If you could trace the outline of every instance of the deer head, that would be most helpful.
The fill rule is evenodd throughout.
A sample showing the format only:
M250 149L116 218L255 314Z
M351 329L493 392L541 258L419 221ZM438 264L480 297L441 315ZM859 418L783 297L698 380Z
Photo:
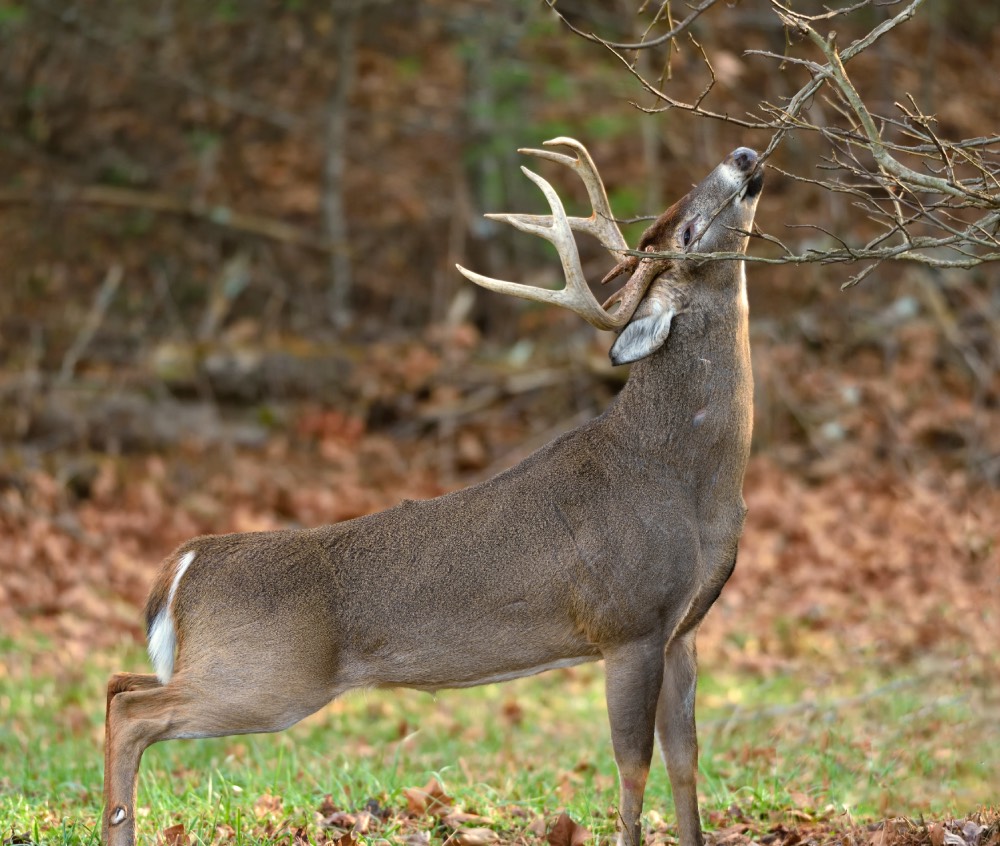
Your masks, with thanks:
M755 151L739 147L646 230L637 249L653 256L632 255L612 215L604 186L586 149L575 139L560 137L545 144L570 147L578 153L573 157L546 150L524 149L520 152L564 164L579 173L585 184L594 210L589 218L568 217L554 189L546 180L524 167L525 174L542 189L550 205L552 215L499 214L486 217L506 221L522 231L542 237L557 246L566 279L565 289L551 290L490 278L458 266L459 271L476 284L497 292L569 308L597 328L621 333L609 352L614 365L632 362L649 355L665 342L676 310L674 292L684 284L724 284L733 274L711 272L714 262L699 261L660 257L656 253L743 253L764 179ZM602 305L592 294L583 273L573 230L592 234L617 260L616 266L601 280L604 284L627 272L630 279Z

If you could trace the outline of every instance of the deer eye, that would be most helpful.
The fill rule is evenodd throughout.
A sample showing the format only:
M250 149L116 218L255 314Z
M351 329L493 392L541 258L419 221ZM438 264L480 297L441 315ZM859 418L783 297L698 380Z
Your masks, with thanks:
M686 248L690 244L692 237L692 233L693 229L692 225L688 225L685 229L682 236L683 244Z

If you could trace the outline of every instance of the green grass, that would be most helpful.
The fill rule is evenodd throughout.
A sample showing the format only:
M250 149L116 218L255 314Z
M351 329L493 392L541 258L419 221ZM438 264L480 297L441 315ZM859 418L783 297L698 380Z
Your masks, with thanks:
M489 824L508 834L563 809L601 837L613 833L617 786L604 705L602 667L593 665L496 686L431 695L408 691L360 692L348 695L285 734L162 743L144 756L139 788L141 843L178 822L204 842L213 841L219 826L231 827L235 843L266 842L263 823L287 821L291 829L310 825L326 794L339 809L361 809L370 800L398 813L406 810L405 788L419 787L436 776L461 809L488 817ZM860 669L821 676L813 667L767 677L703 667L699 696L702 795L706 821L736 803L748 814L766 817L790 809L828 815L848 811L856 819L899 813L915 816L966 812L994 798L988 785L1000 783L1000 768L990 747L983 692L966 664L922 674L913 668L890 680ZM55 660L48 643L18 643L0 639L0 831L30 834L36 843L96 844L100 809L104 684L112 669L144 669L144 657L135 647L74 662ZM672 808L665 770L657 760L650 778L646 808L672 823ZM281 812L259 820L253 806L266 793L282 799Z

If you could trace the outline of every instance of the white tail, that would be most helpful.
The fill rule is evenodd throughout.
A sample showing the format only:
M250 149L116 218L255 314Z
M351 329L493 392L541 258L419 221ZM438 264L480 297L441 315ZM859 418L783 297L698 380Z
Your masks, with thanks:
M621 841L638 844L643 795L656 733L664 752L674 793L681 846L700 846L702 839L696 793L697 749L694 707L697 628L732 571L745 512L741 488L750 445L752 390L743 263L700 263L631 257L613 223L603 188L587 152L570 138L556 141L577 150L576 157L529 150L572 168L584 177L596 212L590 219L567 218L549 184L534 175L552 205L552 216L506 216L510 223L557 243L572 292L558 296L464 272L487 288L566 305L592 322L622 330L611 351L614 362L636 361L626 385L604 415L560 437L513 468L475 487L334 525L308 529L195 538L166 559L153 585L146 611L151 656L157 675L117 674L108 684L102 841L119 846L135 842L135 792L142 751L159 740L273 731L287 727L350 688L403 686L431 690L501 681L585 661L604 659L612 740L620 777ZM740 147L652 225L639 243L641 251L744 251L762 182L756 153ZM619 263L609 276L631 274L613 315L596 303L579 268L572 228L597 235Z
M174 656L177 641L172 608L178 586L187 569L195 557L195 551L189 551L179 558L176 562L167 601L159 610L148 626L148 651L155 673L161 684L167 684L173 674Z

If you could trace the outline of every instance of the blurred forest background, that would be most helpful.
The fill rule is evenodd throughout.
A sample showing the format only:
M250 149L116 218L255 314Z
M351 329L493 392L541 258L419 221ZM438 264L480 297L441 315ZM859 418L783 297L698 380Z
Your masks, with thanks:
M475 291L454 271L454 262L490 275L538 284L562 284L558 262L547 246L482 218L484 211L545 211L542 199L519 171L517 149L569 134L589 146L620 218L659 214L738 144L763 149L771 136L677 112L644 114L629 103L656 106L609 52L570 33L543 3L424 0L393 2L3 0L0 16L0 626L10 638L43 633L61 646L44 659L57 667L141 635L139 609L155 564L192 534L319 524L449 490L500 471L552 437L601 411L626 377L607 363L608 341L573 315ZM745 490L750 511L738 568L702 631L704 661L766 674L802 667L870 667L945 675L970 696L981 723L965 727L1000 749L1000 415L1000 269L988 264L967 272L888 264L848 293L839 287L858 267L748 265L756 397L754 452ZM912 94L948 137L967 138L1000 131L1000 6L937 0L850 64L866 98L884 106ZM746 0L714 8L693 30L715 63L714 108L738 116L796 91L808 79L801 70L743 54L751 48L783 52L787 36L765 4ZM769 171L758 215L760 228L804 249L818 233L787 225L818 224L847 240L866 226L843 195L831 195ZM575 25L632 38L642 31L631 3L576 0L558 6ZM683 39L665 87L693 97L706 83L699 52ZM792 133L769 163L805 175L821 164L811 138ZM837 22L845 42L890 13L877 6ZM586 195L570 175L540 165L577 213ZM612 263L594 242L581 244L588 277L598 280ZM987 787L964 785L960 797L986 802ZM838 119L818 97L810 118ZM645 226L640 221L625 231L633 244Z

